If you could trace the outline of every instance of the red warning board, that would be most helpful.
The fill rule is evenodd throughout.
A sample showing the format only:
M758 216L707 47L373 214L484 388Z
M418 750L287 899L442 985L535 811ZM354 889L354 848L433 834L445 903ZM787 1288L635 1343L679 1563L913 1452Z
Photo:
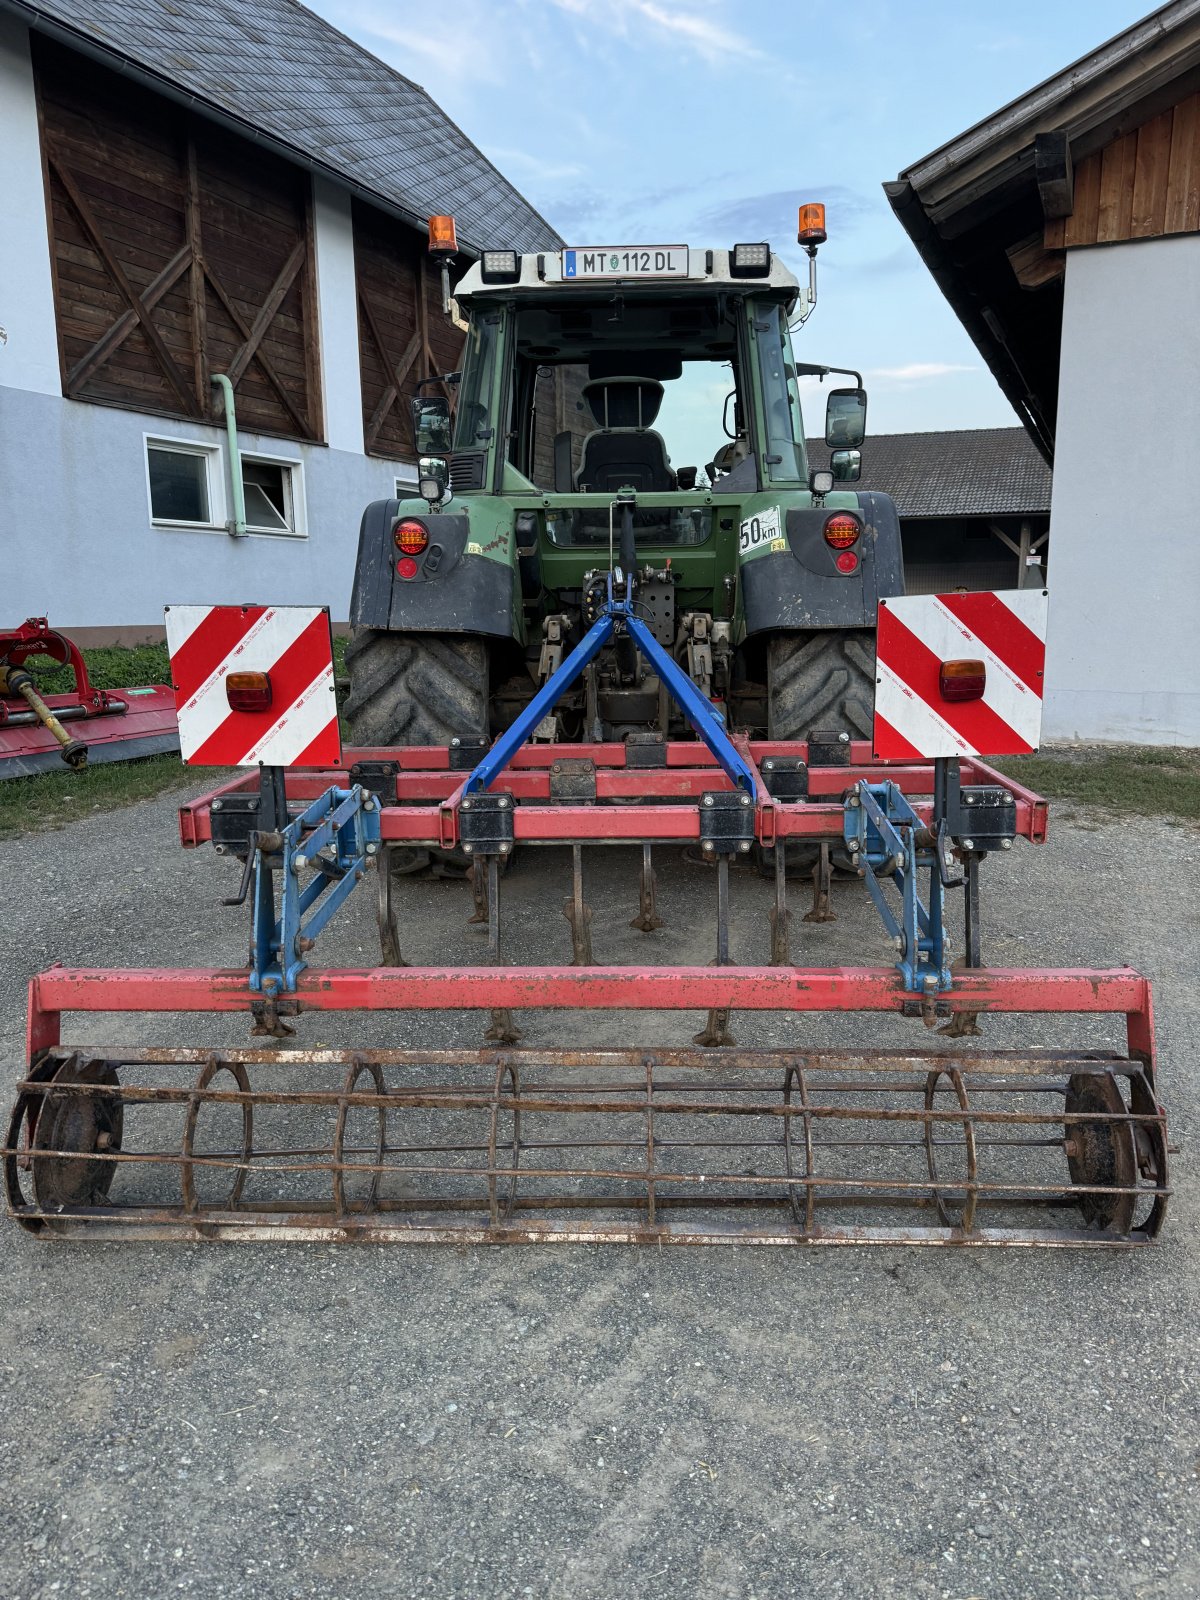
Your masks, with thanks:
M879 602L877 657L873 743L877 759L906 759L969 755L992 756L1028 753L1037 748L1041 727L1047 610L1045 589L896 597ZM984 674L983 695L963 700L948 699L942 692L942 668L947 662L982 662Z
M342 759L335 695L331 626L327 608L292 606L174 606L166 608L165 617L183 760L189 764L228 766L338 766ZM269 705L259 710L233 710L225 683L230 674L264 673L269 681Z

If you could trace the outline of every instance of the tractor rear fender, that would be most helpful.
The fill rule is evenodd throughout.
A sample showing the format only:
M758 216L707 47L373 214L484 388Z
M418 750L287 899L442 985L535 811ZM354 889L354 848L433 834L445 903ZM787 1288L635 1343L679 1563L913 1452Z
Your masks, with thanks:
M901 539L895 504L888 495L864 491L852 496L839 494L821 507L789 508L783 514L783 537L740 552L740 578L747 637L764 632L875 627L878 599L904 593ZM853 511L863 523L862 533L852 549L858 561L851 572L842 572L836 563L841 551L831 548L824 539L824 526L830 516L842 509Z
M430 513L422 503L418 512L407 502L384 500L369 504L362 517L349 621L354 625L384 631L479 634L502 638L519 637L519 625L515 619L512 537L493 539L487 554L472 537L469 516L447 512ZM393 530L401 514L425 525L429 536L425 550L407 556L417 571L405 578L397 568L405 553L396 547Z

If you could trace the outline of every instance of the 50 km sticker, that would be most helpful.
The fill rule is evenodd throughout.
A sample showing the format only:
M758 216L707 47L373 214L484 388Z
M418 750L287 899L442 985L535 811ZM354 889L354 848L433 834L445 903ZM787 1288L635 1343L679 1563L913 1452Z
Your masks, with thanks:
M780 510L777 506L768 508L743 520L740 525L739 540L739 552L743 554L781 540Z

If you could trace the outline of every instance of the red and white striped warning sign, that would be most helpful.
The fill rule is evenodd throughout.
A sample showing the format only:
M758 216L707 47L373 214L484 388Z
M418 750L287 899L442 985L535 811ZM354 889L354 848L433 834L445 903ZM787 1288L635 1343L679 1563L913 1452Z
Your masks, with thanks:
M992 756L1027 753L1037 748L1040 736L1047 611L1046 590L1003 591L898 597L879 602L873 746L877 759L904 759L967 755ZM948 699L942 692L944 664L973 662L984 665L983 694L967 699Z
M165 617L183 760L188 764L242 766L264 764L281 766L340 765L341 749L335 697L331 630L328 609L320 606L168 606ZM234 710L225 683L230 674L267 674L270 704L260 710Z

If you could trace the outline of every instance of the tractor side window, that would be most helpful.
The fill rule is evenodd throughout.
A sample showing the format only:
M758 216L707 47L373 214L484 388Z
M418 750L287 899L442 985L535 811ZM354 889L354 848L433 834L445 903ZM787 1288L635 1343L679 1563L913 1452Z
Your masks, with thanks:
M758 306L753 312L765 425L764 453L768 475L772 482L793 483L806 481L807 471L802 422L789 336L782 308L775 306Z
M478 450L487 446L494 436L496 425L493 409L497 353L501 328L500 313L486 313L472 317L465 344L463 375L455 422L453 450Z

